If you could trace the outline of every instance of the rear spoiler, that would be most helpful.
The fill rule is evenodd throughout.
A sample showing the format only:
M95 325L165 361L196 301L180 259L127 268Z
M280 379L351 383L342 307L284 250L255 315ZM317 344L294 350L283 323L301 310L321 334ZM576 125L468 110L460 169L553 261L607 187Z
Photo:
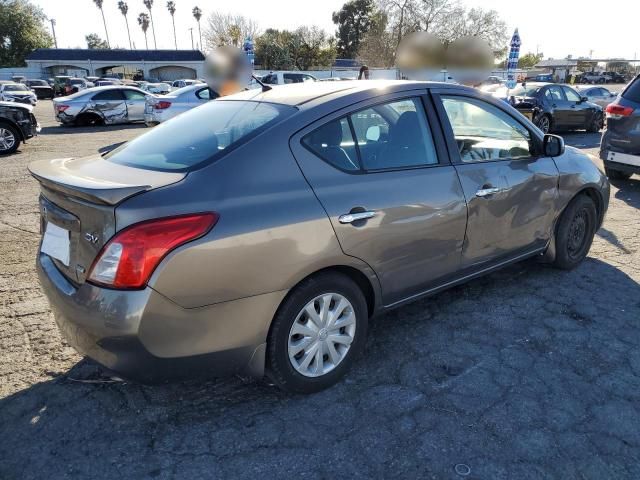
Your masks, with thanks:
M185 178L186 173L176 172L162 172L140 169L104 160L99 154L88 157L37 161L30 164L28 168L32 176L41 183L44 188L56 191L94 203L105 205L115 205L133 196L143 192L178 182ZM142 177L145 181L135 181Z

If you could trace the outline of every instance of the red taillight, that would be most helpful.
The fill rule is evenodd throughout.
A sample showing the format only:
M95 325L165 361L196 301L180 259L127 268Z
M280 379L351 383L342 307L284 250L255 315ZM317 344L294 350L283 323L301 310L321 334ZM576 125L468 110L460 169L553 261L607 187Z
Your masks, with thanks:
M160 101L156 103L155 102L154 107L155 109L160 110L169 108L171 106L171 102L165 101Z
M606 108L607 117L616 119L630 116L634 112L633 108L617 104L609 104Z
M211 230L216 223L219 217L216 213L202 213L181 216L156 219L135 224L116 234L103 248L90 270L88 280L93 283L121 289L137 289L145 286L154 270L165 256L177 247L201 237Z
M69 107L69 105L56 105L56 109L58 113L66 111Z

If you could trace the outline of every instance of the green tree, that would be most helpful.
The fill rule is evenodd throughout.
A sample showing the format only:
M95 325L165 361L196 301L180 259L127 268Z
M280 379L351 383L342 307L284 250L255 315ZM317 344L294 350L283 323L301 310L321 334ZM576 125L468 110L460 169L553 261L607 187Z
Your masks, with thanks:
M332 16L333 23L337 25L337 30L336 34L337 42L337 54L342 58L355 58L364 37L371 27L372 21L372 17L375 12L375 8L373 0L350 0L342 6L338 12L334 12Z
M149 16L152 29L153 38L154 42L154 49L157 49L157 45L156 38L155 29L152 12L152 8L153 6L154 0L143 0L143 3L147 9L149 13L148 16ZM146 30L145 32L145 42L146 40Z
M384 68L393 67L395 60L395 53L396 49L395 38L392 33L387 29L388 19L386 14L380 11L376 11L372 17L372 22L369 30L362 40L358 52L357 58L364 64L370 67L380 67Z
M93 0L95 4L100 11L102 16L105 32L106 38L107 48L109 48L109 40L108 33L105 16L104 15L103 4L103 0Z
M174 1L168 1L166 6L172 18L173 29L174 33L174 41L176 51L178 49L177 44L177 40L175 24L175 18L176 6Z
M197 22L198 26L199 39L200 43L199 44L199 48L200 50L204 50L204 48L202 44L202 40L201 23L200 23L202 16L202 10L197 6L195 6L192 11L192 13Z
M148 49L148 41L147 32L150 24L150 20L149 15L143 12L138 15L137 20L138 23L142 30L144 34L145 40L145 44L147 51Z
M130 47L131 50L132 48L132 43L131 39L130 32L127 15L128 15L128 6L126 2L122 0L118 1L118 7L125 19L125 20L128 36Z
M303 26L294 31L269 29L256 39L256 64L267 70L307 70L313 67L330 66L336 58L336 44L335 39L329 38L325 32L317 27L309 27Z
M25 57L34 50L38 48L50 48L53 44L53 40L45 28L46 16L40 8L25 0L0 0L0 66L16 67L25 65Z
M88 49L108 49L110 48L107 42L99 37L99 35L95 33L92 33L85 36L85 41L86 39Z
M543 54L527 53L519 58L518 67L521 68L533 68L537 64L543 59Z

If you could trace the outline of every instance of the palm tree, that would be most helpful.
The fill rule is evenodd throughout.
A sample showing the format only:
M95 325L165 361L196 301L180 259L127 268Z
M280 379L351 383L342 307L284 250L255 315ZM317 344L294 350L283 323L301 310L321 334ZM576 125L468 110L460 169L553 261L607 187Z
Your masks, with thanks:
M195 6L192 11L192 13L198 24L198 28L200 41L200 50L204 49L203 48L202 43L202 37L200 25L200 21L202 16L202 10L197 6Z
M147 31L150 24L149 14L148 16L145 12L139 14L137 18L138 23L143 31L145 38L145 42L146 48L148 51Z
M175 15L176 9L175 2L173 1L168 1L167 4L167 8L169 12L172 17L173 28L174 32L174 41L176 50L178 49L177 46L177 41L175 25Z
M154 43L154 48L157 49L157 44L156 39L155 30L152 13L153 0L143 0L143 2L145 6L148 10L152 28Z
M110 48L110 44L108 34L103 8L103 0L93 0L96 5L100 10L102 15L104 27L105 29L106 40L108 48Z
M129 39L130 49L134 48L132 46L132 44L130 34L130 30L129 28L127 15L128 13L128 6L126 2L122 0L118 1L118 7L125 19L128 36Z

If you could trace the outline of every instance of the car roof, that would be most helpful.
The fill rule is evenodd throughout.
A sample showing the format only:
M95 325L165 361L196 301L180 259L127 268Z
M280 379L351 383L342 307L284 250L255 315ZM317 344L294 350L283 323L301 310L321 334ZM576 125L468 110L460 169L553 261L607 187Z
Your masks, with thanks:
M219 101L234 100L250 100L294 106L299 106L325 96L332 95L332 98L349 95L354 93L370 91L380 95L384 93L393 93L406 90L422 89L432 87L439 87L469 89L462 86L437 82L430 82L399 80L369 80L363 81L352 80L337 82L320 82L298 83L276 86L269 85L270 90L264 91L258 88L245 91L229 96L218 99Z

